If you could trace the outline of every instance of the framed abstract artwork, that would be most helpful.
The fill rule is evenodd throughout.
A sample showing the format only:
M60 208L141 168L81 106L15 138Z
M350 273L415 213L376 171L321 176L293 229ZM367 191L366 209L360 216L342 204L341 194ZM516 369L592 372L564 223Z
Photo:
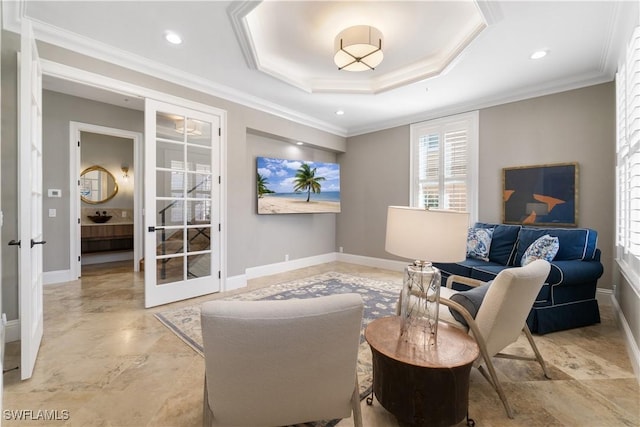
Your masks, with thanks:
M502 222L506 224L520 224L556 226L578 226L578 163L561 163L556 164L503 168L503 211Z

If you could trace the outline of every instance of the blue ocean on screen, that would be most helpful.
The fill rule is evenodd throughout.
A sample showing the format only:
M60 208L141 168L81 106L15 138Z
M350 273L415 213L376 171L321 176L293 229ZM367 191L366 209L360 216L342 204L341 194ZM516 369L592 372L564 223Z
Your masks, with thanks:
M319 193L311 193L310 201L321 201L340 202L340 191L323 191ZM277 197L306 200L307 196L307 192L293 193L274 193L266 195L269 197Z

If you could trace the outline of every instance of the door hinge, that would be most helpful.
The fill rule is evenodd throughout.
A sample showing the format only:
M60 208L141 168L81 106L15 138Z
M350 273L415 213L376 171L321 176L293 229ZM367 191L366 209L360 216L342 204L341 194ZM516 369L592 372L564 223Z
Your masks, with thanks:
M219 223L219 227L218 228L220 233L221 229L221 223Z
M81 256L78 256L78 262L82 261L81 260Z
M218 278L221 279L221 271L218 271Z
M81 219L79 217L77 220L78 225L79 224L81 223Z
M77 142L78 147L80 147L80 141Z
M219 130L219 136L221 136L221 128L217 129Z
M80 180L78 180L77 185L80 186Z
M219 176L218 179L219 184L221 184L221 176Z

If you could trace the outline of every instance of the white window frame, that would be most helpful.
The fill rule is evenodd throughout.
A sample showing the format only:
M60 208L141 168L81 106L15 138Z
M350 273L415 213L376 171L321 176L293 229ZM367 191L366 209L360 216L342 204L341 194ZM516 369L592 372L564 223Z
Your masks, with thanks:
M458 126L466 128L468 133L466 186L468 190L467 199L467 211L470 217L470 225L478 221L478 196L479 128L479 111L473 111L442 118L411 124L410 129L410 204L415 207L419 206L420 183L419 170L419 142L421 136L431 133L438 133L442 135L445 129L451 129L451 126ZM444 173L442 167L440 172ZM442 183L444 178L440 178Z
M616 142L616 230L615 237L616 259L622 273L630 284L640 292L640 217L640 27L636 27L628 45L625 58L620 62L616 78L616 119L617 123Z

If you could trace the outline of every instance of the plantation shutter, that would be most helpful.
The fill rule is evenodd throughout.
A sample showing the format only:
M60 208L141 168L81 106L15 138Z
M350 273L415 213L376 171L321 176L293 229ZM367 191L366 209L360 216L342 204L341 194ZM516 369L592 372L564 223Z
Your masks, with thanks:
M413 206L471 212L473 219L476 208L474 204L474 197L471 196L473 185L476 181L474 165L477 161L477 125L477 112L475 112L416 124L411 126L412 182L411 196Z
M467 211L467 204L466 200L467 188L466 184L467 176L468 129L462 124L465 127L452 126L452 130L445 131L444 138L444 195L445 199L444 208L459 211Z
M634 32L628 47L625 60L619 67L616 79L617 160L616 165L617 196L616 205L616 236L617 256L624 269L628 268L632 271L640 271L640 26Z

